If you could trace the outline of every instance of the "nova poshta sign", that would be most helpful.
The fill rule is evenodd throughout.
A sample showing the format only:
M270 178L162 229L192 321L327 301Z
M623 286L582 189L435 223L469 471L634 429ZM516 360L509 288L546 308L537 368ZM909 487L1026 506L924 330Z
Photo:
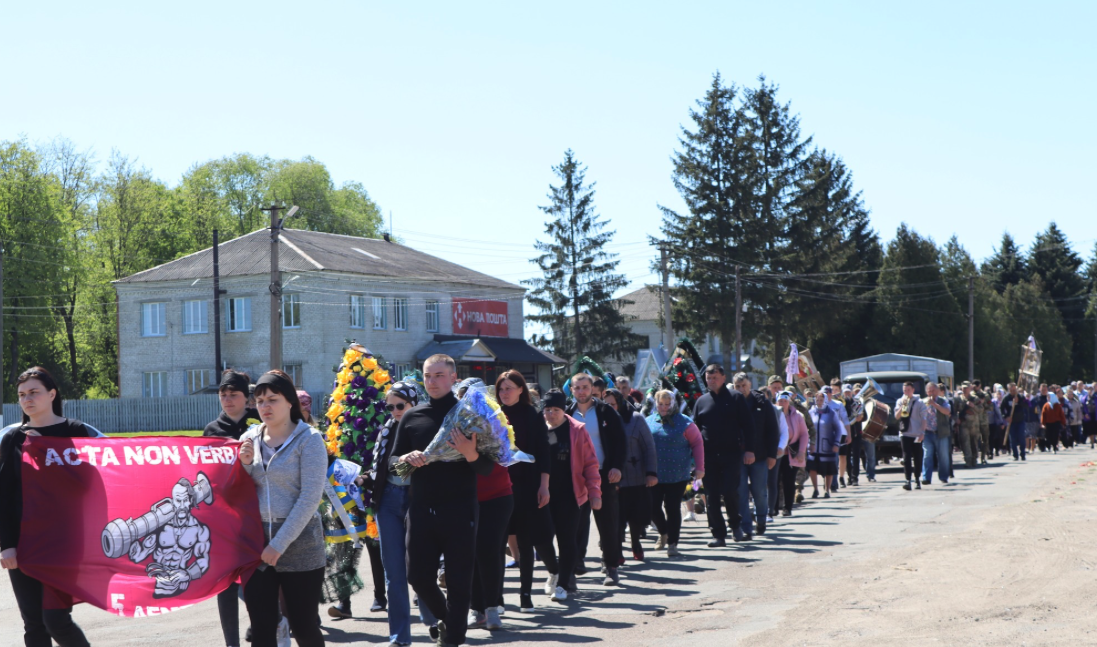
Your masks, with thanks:
M462 298L454 298L452 302L453 318L453 335L471 335L489 337L507 337L509 333L508 318L508 306L507 301L485 300Z
M139 437L135 438L63 438L29 437L24 445L22 478L24 505L18 555L20 569L45 584L45 606L56 608L83 601L122 616L142 617L169 613L212 597L242 577L246 580L260 562L264 538L254 483L237 460L239 443L229 438Z

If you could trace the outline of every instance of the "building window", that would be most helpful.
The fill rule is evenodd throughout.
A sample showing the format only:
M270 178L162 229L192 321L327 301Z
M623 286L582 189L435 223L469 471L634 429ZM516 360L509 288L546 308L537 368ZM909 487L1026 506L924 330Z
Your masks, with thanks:
M300 294L283 294L282 299L282 316L284 328L299 328L301 325L301 316L300 309L301 303Z
M228 300L228 315L227 328L228 332L251 331L251 309L250 298L233 298Z
M214 371L211 369L194 369L186 371L186 382L188 394L193 394L213 384L214 382Z
M350 295L350 328L365 328L366 316L366 298L362 295Z
M296 388L301 388L303 381L303 372L301 364L284 364L283 371L289 376Z
M168 373L161 371L159 372L147 372L143 373L143 396L147 398L160 397L165 397L167 392Z
M207 301L201 300L184 301L183 307L184 313L184 324L183 333L187 334L208 333L208 305Z
M386 297L372 297L373 323L373 329L383 329L387 328L386 306Z
M410 363L404 363L400 364L396 364L394 368L395 370L396 380L401 380L405 377L412 373L412 368Z
M404 331L408 330L408 300L405 298L395 298L393 302L394 308L394 329L400 331Z
M426 301L426 332L439 332L439 306L438 301L434 300Z
M159 303L148 303L142 304L142 336L166 336L166 303L161 302Z

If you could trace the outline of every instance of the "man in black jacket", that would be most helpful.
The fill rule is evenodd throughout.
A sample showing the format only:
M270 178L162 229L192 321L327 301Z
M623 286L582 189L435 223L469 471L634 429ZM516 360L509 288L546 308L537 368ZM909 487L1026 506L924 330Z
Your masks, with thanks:
M476 533L478 520L477 475L489 475L494 465L492 458L477 453L475 433L471 439L456 431L452 432L449 443L463 455L465 461L426 463L423 452L436 435L445 416L458 402L451 389L457 380L456 367L453 359L445 355L433 355L424 362L424 384L430 400L407 411L398 426L393 454L416 468L411 474L406 540L408 581L424 605L439 619L438 645L459 645L465 642L468 612L470 608ZM436 577L439 559L445 555L447 593L443 594L437 584Z
M694 420L701 432L705 451L705 475L702 479L706 495L708 523L713 538L708 547L725 547L728 526L732 528L736 541L743 539L738 508L738 491L743 463L744 437L751 425L750 408L744 395L727 389L725 370L718 364L709 364L703 372L709 391L698 399L694 407ZM724 505L727 510L727 523L725 523L721 510Z
M598 529L604 567L606 571L604 586L619 585L618 568L621 558L621 543L618 525L618 483L621 479L626 455L626 440L622 420L617 412L600 400L593 397L593 382L591 376L581 372L571 378L571 389L575 399L566 412L579 422L584 424L594 446L602 482L602 508L593 512ZM580 511L576 574L580 575L586 570L581 568L589 541L590 515L591 509L588 501Z
M757 520L757 534L764 535L766 528L766 516L768 508L768 473L776 464L780 433L775 409L763 390L752 390L752 382L744 372L734 375L734 389L746 398L751 410L751 423L744 438L743 468L739 484L739 511L741 519L740 527L746 540L751 540L750 499L753 495Z

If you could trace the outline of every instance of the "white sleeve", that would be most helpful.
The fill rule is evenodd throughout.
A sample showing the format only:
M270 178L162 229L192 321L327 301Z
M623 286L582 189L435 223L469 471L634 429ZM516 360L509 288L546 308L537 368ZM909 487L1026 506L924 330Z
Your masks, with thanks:
M779 422L779 449L782 450L786 449L789 441L789 431L786 417L779 407L775 407L777 410L776 414Z

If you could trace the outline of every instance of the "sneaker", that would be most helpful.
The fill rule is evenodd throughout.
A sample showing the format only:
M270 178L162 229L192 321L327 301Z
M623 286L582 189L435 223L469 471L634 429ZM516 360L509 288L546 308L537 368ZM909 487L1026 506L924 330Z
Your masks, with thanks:
M607 571L606 576L603 582L603 586L617 586L620 584L618 572L618 568L608 568Z
M429 637L430 635L431 640L437 642L440 636L440 631L437 624L428 626Z
M519 565L518 564L516 560L512 558L508 558L505 565L505 568L515 568Z
M681 555L676 544L669 544L667 548L667 557L677 557Z
M498 607L490 607L486 609L486 617L485 626L488 631L495 631L501 629L502 625L498 609Z
M555 591L551 596L552 601L557 602L565 602L567 599L567 592L561 587L556 587Z
M291 640L289 623L286 617L282 616L278 625L276 634L277 644L278 647L291 647Z
M742 530L738 528L734 528L732 531L733 535L733 540L737 543L742 542L747 540L746 534Z
M637 549L633 550L633 557L634 561L640 562L644 561L645 554L642 547L638 547Z
M876 478L874 477L868 477L868 481L871 483L875 483L876 482Z
M448 637L448 633L444 620L439 620L431 633L433 638L437 632L436 643L439 647L445 647L450 644Z
M535 609L531 594L528 593L520 594L520 605L519 610L523 613L531 613Z
M791 515L791 509L784 509L782 510L781 511L781 516L786 517L792 516Z
M372 604L370 610L372 612L380 612L385 610L387 606L386 601L375 599ZM348 611L349 609L349 603L348 605Z
M768 524L773 523L774 519L773 515L771 514L767 514L766 519L766 524Z
M708 542L707 546L711 548L726 547L726 540L723 538L715 538Z
M658 539L655 545L655 550L659 550L665 548L667 544L667 535L663 534L660 534Z
M694 512L689 512L688 514L683 517L683 521L689 521L691 522L696 521L696 517Z
M546 580L544 587L545 594L551 597L556 590L558 586L559 580L559 574L550 574Z
M486 615L471 609L468 613L467 625L469 629L484 627L486 621Z
M352 617L349 600L345 601L341 601L337 604L328 608L328 615L333 618L339 618L343 619Z

